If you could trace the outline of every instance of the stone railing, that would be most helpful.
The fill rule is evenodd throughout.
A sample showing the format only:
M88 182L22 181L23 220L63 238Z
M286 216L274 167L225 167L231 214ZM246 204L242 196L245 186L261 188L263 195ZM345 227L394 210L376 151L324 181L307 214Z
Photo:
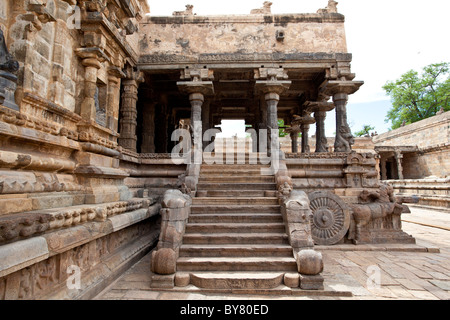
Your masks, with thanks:
M287 233L289 238L289 242L293 249L293 253L297 263L298 272L300 275L300 288L307 290L322 290L324 278L320 275L324 268L322 254L314 250L314 242L311 233L311 226L312 212L310 208L310 202L308 196L305 192L293 190L290 195L282 200L281 209Z
M152 286L156 288L173 288L175 283L175 274L177 270L176 262L177 262L179 251L185 231L186 226L191 210L192 200L190 196L185 194L178 190L167 190L162 201L161 217L162 215L161 232L157 249L152 254L151 271L155 274L152 278Z

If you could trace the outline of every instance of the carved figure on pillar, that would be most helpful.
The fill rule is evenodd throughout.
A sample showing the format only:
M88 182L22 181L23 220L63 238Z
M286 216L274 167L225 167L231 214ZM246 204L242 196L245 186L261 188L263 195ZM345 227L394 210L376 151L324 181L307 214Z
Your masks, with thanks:
M359 81L339 80L337 81L328 81L321 89L321 94L328 96L332 96L336 109L336 129L335 152L351 153L352 149L352 145L354 144L354 139L347 121L347 109L348 95L355 93L365 82Z

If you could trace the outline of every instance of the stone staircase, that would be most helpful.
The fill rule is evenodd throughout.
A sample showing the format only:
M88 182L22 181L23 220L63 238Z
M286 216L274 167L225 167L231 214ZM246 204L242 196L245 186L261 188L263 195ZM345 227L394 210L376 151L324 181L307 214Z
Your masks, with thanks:
M197 196L194 200L177 262L177 272L190 274L191 284L203 289L272 289L282 284L285 273L297 273L297 266L285 231L285 227L276 195L276 185L274 176L261 176L261 169L270 166L244 164L224 165L213 165L203 164L200 173ZM250 155L246 154L247 161Z

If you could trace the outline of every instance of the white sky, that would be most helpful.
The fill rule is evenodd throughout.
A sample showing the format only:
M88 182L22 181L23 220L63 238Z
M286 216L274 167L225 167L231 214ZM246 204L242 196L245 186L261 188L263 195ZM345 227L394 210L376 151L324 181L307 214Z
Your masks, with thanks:
M382 86L389 80L395 80L408 70L413 69L420 71L427 64L450 61L450 42L448 34L450 30L450 0L378 0L374 1L362 0L338 0L338 12L344 14L346 18L346 30L348 51L353 54L352 72L356 73L356 80L365 80L365 85L355 94L349 97L349 110L352 105L363 103L373 103L383 101L388 104L390 98L385 96ZM172 15L172 11L182 11L188 3L194 5L194 13L201 15L234 14L249 14L251 9L262 7L263 0L229 0L223 1L201 0L172 0L168 1L154 0L149 0L151 15ZM313 13L327 5L328 0L273 0L272 13ZM362 128L361 123L369 124L371 120L377 119L377 123L383 123L389 105L382 110L368 110L366 119L355 119L349 114L350 121L356 122L354 132ZM333 132L332 125L333 118L327 120L327 135ZM389 124L382 128L377 128L379 133L386 131Z

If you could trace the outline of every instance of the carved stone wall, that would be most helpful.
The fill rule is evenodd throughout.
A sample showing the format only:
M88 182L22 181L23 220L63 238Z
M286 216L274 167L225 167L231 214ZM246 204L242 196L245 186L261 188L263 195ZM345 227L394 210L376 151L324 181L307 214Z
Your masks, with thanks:
M110 279L110 281L121 272L124 262L128 265L135 262L151 249L158 236L157 223L153 220L147 220L116 232L111 233L99 238L90 240L60 253L53 253L50 257L0 278L0 299L13 300L46 299L88 299L96 295L105 286L104 279ZM75 287L74 269L80 272L80 288ZM103 286L97 286L103 282Z
M148 251L157 242L159 234L159 205L151 194L137 191L128 187L124 180L132 174L120 166L122 149L118 143L121 86L127 81L138 81L134 71L138 58L138 23L149 9L145 1L78 0L20 1L5 0L0 3L0 27L3 31L2 52L7 48L12 57L18 62L18 70L9 67L10 78L16 77L12 93L4 99L3 81L0 111L0 299L87 298L113 280L124 266L129 265ZM73 291L66 285L67 268L73 265L80 269L82 276L82 289Z
M143 20L141 27L142 31L140 41L141 59L144 64L146 57L166 57L177 58L174 56L197 56L201 54L226 54L237 53L241 54L256 53L261 55L279 53L287 54L300 52L305 53L313 53L320 52L327 53L338 52L343 53L347 52L344 25L344 16L337 14L332 16L328 15L313 14L279 15L256 15L208 16L193 16L188 18L176 17L149 17ZM277 40L277 35L281 32L284 36L283 41ZM177 32L173 32L173 26L177 26ZM297 27L301 23L301 28Z

